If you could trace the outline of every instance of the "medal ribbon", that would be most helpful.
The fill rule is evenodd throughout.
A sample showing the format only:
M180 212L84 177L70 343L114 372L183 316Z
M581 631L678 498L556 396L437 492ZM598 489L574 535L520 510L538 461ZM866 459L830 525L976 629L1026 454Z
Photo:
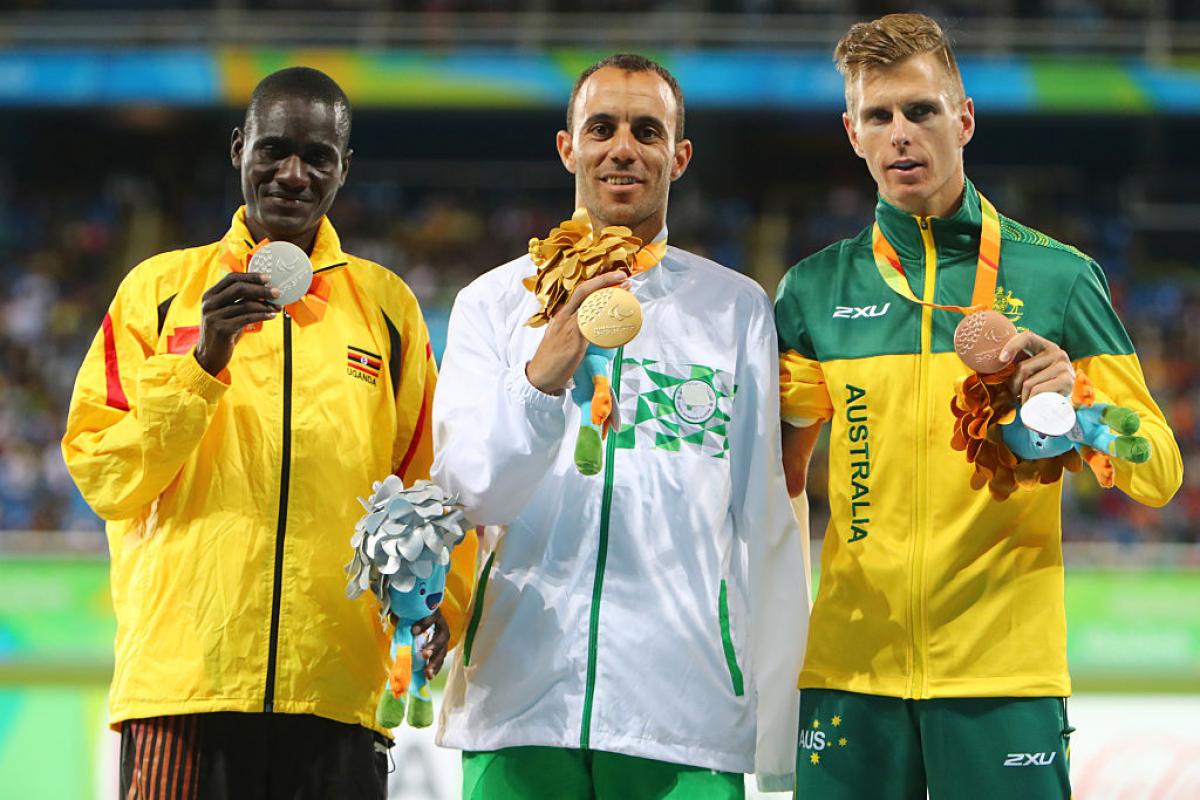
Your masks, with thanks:
M324 274L314 274L306 294L296 301L283 307L290 317L301 327L320 321L325 316L332 285ZM234 272L246 272L251 257L270 240L265 238L240 258L232 252L227 243L222 244L219 262ZM251 323L242 329L246 332L255 332L261 329L263 323Z
M917 298L910 287L897 252L883 234L878 222L874 223L872 234L872 247L875 264L882 279L895 293L912 302L923 306L967 314L992 308L997 281L1000 252L1000 229L999 216L994 206L980 192L979 196L982 215L981 234L977 268L972 298L970 306L942 305L923 301Z
M668 240L664 239L645 245L636 253L634 265L630 274L635 275L645 271L657 265L665 255Z

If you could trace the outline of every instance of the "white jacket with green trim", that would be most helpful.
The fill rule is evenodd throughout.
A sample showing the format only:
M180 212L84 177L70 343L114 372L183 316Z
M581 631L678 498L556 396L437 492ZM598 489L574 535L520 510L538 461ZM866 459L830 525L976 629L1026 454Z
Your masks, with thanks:
M436 741L443 746L475 751L530 745L593 749L732 772L757 772L762 789L791 790L796 746L797 680L806 641L809 587L801 549L808 543L789 505L780 457L777 345L771 304L759 285L730 269L671 247L660 264L631 280L646 319L638 337L616 354L612 378L624 427L606 440L604 470L592 478L578 474L572 458L580 416L568 393L546 396L528 384L524 370L546 330L523 326L538 305L520 281L535 271L528 255L483 275L460 293L454 305L434 408L435 482L460 494L474 523L508 526L483 568L464 646L449 675Z

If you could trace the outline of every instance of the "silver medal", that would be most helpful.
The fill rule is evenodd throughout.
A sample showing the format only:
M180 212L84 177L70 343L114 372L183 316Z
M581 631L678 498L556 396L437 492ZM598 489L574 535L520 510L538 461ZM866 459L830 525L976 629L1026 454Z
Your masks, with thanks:
M1021 407L1020 414L1021 422L1028 428L1047 436L1060 436L1068 433L1076 425L1076 412L1069 399L1060 394L1052 392L1045 392L1029 398Z
M247 269L251 273L266 273L270 278L267 286L280 290L280 296L273 303L280 306L286 306L299 300L309 289L313 275L311 262L307 254L297 246L287 241L274 241L266 244L252 256Z

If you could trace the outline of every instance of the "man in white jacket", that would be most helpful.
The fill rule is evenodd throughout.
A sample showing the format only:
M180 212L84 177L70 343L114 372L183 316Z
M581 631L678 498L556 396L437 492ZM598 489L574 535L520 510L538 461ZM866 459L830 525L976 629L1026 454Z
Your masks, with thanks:
M667 248L661 262L627 281L646 315L640 335L616 353L611 376L623 427L608 434L602 474L581 476L572 456L580 414L566 389L587 348L574 314L587 294L627 277L611 273L581 284L567 304L543 329L523 325L540 304L520 282L536 270L526 255L478 277L455 301L434 409L436 482L460 494L474 523L506 526L482 568L469 628L447 684L437 743L464 750L464 798L738 798L744 795L742 773L757 771L761 789L792 789L798 676L807 629L808 579L802 560L802 535L789 503L781 465L776 338L770 302L759 285L731 270L677 248ZM556 148L595 227L626 225L644 242L663 241L669 186L687 169L693 146L683 136L684 103L676 80L661 66L640 56L617 55L586 69L576 83Z

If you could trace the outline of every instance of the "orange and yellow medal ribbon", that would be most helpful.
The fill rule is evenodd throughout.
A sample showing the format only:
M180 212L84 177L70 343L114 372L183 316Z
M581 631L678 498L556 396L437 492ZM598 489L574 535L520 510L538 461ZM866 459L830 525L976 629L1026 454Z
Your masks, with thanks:
M657 265L664 257L667 247L667 241L664 239L645 245L636 253L635 260L630 275L635 275L645 271Z
M942 305L923 301L916 297L909 285L908 280L897 252L883 234L877 221L874 225L872 233L872 247L875 264L882 279L897 294L914 303L924 306L967 314L992 308L997 281L1000 252L1000 229L999 216L995 208L983 195L979 194L982 215L981 234L976 276L970 306Z
M299 326L305 326L322 320L325 314L331 292L332 284L324 274L314 273L309 288L304 296L295 302L284 306L284 310ZM219 262L234 272L245 272L251 259L256 252L271 240L265 238L239 258L226 244L222 244ZM253 323L243 327L244 332L255 332L261 330L263 323Z

